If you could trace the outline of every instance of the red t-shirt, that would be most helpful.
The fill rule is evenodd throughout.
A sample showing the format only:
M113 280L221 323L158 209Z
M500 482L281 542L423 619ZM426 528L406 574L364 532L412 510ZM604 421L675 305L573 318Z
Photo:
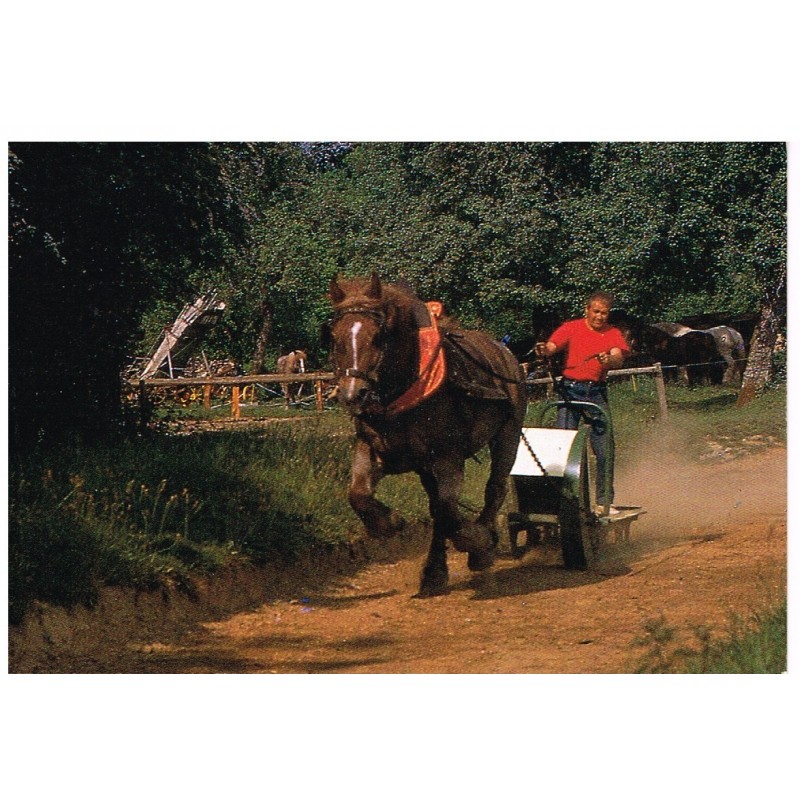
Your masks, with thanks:
M619 328L609 325L601 332L588 327L585 317L563 323L548 339L560 350L566 347L566 361L563 373L564 377L580 381L602 381L605 377L606 370L594 356L602 352L607 352L614 347L619 348L625 355L629 352L629 348Z

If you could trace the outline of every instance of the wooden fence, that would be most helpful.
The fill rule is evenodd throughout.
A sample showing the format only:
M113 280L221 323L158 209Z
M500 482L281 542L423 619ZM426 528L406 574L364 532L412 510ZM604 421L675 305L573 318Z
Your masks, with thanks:
M200 377L173 379L163 378L150 378L132 382L132 386L138 386L140 424L145 427L149 419L147 396L148 389L152 387L175 388L195 386L203 386L204 407L208 410L211 406L211 392L213 387L228 386L232 388L231 415L235 421L241 418L241 392L244 387L265 384L314 383L315 408L320 413L324 408L323 383L335 379L333 372L308 372L288 375L282 374L267 374L219 377ZM654 374L660 417L665 419L668 413L666 394L661 363L648 367L612 370L608 372L608 377L619 377L631 375ZM527 380L528 385L553 384L550 377Z
M645 367L614 370L610 370L607 374L608 378L617 377L630 376L642 374L654 374L656 391L659 405L659 414L662 419L666 418L668 414L667 402L665 385L662 367L660 363L657 363L652 366ZM528 385L548 385L552 386L553 382L552 378L546 377L547 378L532 379L527 381Z
M174 379L164 378L151 378L130 382L138 388L140 422L146 426L148 415L147 393L149 388L178 388L196 386L203 387L204 406L208 411L211 406L211 392L213 387L228 386L232 389L231 404L232 408L231 417L237 421L241 417L241 392L244 387L265 384L289 384L309 382L314 384L315 406L317 411L323 411L323 383L334 379L334 374L327 372L309 372L288 375L282 374L266 374L218 377L199 377Z

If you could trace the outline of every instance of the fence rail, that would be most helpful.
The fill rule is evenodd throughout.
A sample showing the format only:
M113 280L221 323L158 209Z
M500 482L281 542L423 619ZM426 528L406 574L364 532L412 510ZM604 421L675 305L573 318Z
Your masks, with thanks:
M333 372L308 372L288 375L284 374L267 374L213 377L167 378L152 378L130 381L133 386L166 386L170 387L206 385L217 386L241 386L265 383L293 383L331 380L335 377Z
M324 406L322 384L335 378L333 372L308 372L310 373L278 374L267 374L215 377L211 376L172 379L168 378L150 378L128 381L129 385L138 389L139 416L139 424L142 429L146 428L150 415L147 400L148 388L178 388L196 386L202 386L204 390L204 407L210 410L211 389L215 386L232 387L231 416L235 421L241 418L240 394L242 387L272 383L277 384L314 383L316 411L321 412Z
M644 374L652 374L655 378L656 391L659 405L659 414L662 419L666 418L668 415L666 392L662 367L660 363L657 363L652 366L645 367L611 370L607 373L607 377L620 377ZM525 382L529 385L553 385L553 378L549 377L543 378L529 379Z
M213 386L228 386L232 388L231 415L234 420L240 419L240 392L242 387L261 384L314 383L316 410L322 412L324 404L322 386L324 382L333 380L336 376L331 372L309 372L288 375L275 373L265 374L217 377L165 378L151 378L128 381L130 386L138 388L140 423L143 427L147 426L149 415L147 400L147 388L166 387L175 388L195 386L204 386L204 406L209 410L211 390ZM646 367L612 370L607 373L608 377L619 377L646 374L654 374L660 417L665 419L668 414L666 394L662 365L658 363L652 366ZM526 385L553 385L552 377L526 380Z

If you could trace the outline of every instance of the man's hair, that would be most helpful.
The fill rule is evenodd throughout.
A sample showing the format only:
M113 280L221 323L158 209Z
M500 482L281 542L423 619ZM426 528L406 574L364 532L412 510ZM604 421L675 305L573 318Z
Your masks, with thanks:
M601 291L596 291L589 296L586 301L587 308L593 301L598 300L612 308L614 304L614 297L609 293Z

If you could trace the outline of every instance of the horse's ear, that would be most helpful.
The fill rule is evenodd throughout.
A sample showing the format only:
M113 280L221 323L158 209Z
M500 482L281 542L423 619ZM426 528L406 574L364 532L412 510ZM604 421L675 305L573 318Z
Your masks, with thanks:
M371 277L370 283L366 291L366 297L373 299L380 299L382 290L380 279L377 272L373 270Z
M337 277L332 278L329 289L329 297L333 304L335 305L342 302L346 295L339 285Z

